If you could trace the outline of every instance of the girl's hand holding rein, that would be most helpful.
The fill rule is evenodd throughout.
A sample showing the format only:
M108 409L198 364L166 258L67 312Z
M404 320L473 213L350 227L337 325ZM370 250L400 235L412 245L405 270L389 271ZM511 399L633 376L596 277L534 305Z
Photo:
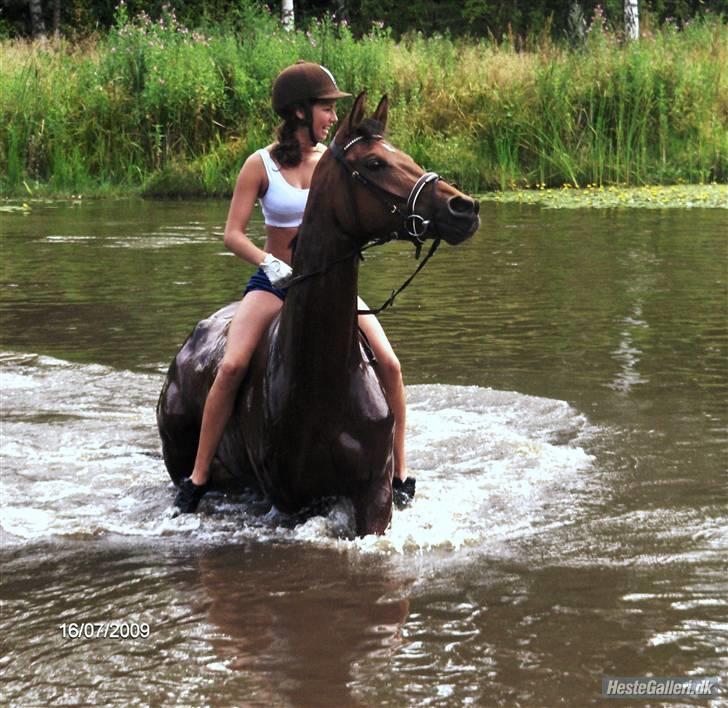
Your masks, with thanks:
M260 268L263 270L273 286L280 288L285 287L291 278L293 272L291 267L283 261L268 253L260 264Z

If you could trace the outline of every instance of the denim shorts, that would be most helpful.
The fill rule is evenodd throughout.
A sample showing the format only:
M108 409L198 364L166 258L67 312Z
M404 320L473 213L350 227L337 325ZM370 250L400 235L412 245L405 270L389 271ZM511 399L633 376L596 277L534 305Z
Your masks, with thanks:
M250 278L244 291L243 296L253 291L265 291L273 294L281 300L285 300L287 288L283 289L274 287L271 283L268 277L260 267Z

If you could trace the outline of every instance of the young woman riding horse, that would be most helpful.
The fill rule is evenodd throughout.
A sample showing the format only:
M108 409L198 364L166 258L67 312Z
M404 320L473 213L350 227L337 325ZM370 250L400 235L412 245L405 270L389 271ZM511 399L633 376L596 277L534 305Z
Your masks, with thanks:
M182 481L174 503L181 512L194 512L207 489L211 464L232 411L238 390L248 370L251 358L263 334L282 307L286 294L285 286L291 275L291 245L302 219L314 170L326 148L322 143L337 120L336 100L351 95L339 90L331 73L319 64L300 62L280 72L273 85L272 98L273 107L283 120L278 133L278 141L254 153L245 161L237 180L224 231L224 243L235 255L259 267L248 283L243 297L229 325L225 353L205 403L194 467L190 476ZM405 455L405 428L406 412L405 393L399 362L380 324L374 315L360 315L358 325L371 346L388 405L394 416L394 492L401 504L406 504L414 496L415 480L407 477ZM256 201L260 202L265 222L266 238L264 250L255 245L245 233ZM360 309L366 305L359 299Z

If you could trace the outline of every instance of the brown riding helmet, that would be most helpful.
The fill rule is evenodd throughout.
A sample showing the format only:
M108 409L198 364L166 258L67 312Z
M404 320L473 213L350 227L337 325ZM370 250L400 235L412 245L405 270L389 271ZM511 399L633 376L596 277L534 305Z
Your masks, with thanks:
M351 96L351 94L340 91L333 76L329 70L318 64L310 62L300 61L280 72L273 84L272 93L272 104L275 111L283 117L286 109L296 104L314 100L333 100Z

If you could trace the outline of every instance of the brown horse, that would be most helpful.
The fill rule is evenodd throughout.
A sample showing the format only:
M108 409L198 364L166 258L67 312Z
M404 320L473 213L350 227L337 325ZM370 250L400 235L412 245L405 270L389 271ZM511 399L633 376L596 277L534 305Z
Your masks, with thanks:
M217 452L210 480L216 488L228 488L231 481L261 490L281 511L295 513L325 497L349 497L354 505L357 534L384 533L391 519L393 419L375 368L364 354L357 328L357 286L359 255L363 246L375 238L408 238L419 245L426 236L457 244L471 236L479 226L478 204L431 173L424 173L411 158L381 138L387 121L387 98L383 97L371 119L364 116L364 92L357 99L315 171L293 259L294 278L280 315L270 324L254 355ZM204 403L224 351L227 326L237 304L231 304L199 323L173 360L158 403L157 416L166 466L175 484L190 473L194 461Z

